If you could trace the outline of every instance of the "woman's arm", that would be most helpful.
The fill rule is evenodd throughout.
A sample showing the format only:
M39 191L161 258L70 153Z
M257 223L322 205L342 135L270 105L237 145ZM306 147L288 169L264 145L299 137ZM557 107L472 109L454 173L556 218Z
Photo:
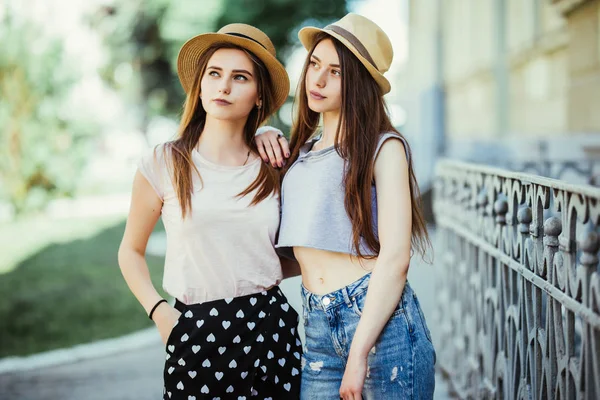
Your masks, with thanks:
M259 153L264 162L270 162L274 168L280 168L284 166L286 162L285 160L290 157L290 152L288 142L281 131L273 127L267 126L263 126L258 129L256 133L255 139Z
M371 276L362 314L351 345L348 361L339 394L345 399L360 398L366 372L368 355L399 302L406 282L410 258L412 214L411 199L409 183L408 164L404 147L400 140L388 139L383 145L375 163L375 178L377 194L379 240L381 245L380 252Z
M156 303L162 298L153 285L151 281L149 272L145 257L146 246L150 235L161 213L162 202L145 177L138 170L134 178L130 210L123 238L118 253L118 260L121 271L130 289L148 314ZM153 318L159 329L161 336L165 342L175 321L180 313L169 305L163 302L154 311Z

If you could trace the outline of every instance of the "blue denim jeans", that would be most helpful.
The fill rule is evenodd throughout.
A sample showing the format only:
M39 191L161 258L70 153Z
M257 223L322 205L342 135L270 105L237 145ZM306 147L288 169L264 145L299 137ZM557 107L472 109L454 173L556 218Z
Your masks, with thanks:
M368 370L362 394L364 400L408 399L432 399L435 385L434 371L435 353L428 328L416 295L407 281L400 302L388 321L368 357ZM339 392L352 340L362 312L370 278L370 273L351 284L337 291L324 295L317 295L310 292L302 285L302 295L306 337L306 347L302 361L301 399L310 400L340 400Z

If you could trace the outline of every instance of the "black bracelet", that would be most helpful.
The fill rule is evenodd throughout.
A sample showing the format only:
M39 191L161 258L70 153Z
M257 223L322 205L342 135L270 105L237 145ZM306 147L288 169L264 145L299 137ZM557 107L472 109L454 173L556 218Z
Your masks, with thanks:
M151 310L148 316L149 316L149 319L152 320L152 317L154 312L159 305L164 302L166 303L168 301L164 299L162 299L158 301Z

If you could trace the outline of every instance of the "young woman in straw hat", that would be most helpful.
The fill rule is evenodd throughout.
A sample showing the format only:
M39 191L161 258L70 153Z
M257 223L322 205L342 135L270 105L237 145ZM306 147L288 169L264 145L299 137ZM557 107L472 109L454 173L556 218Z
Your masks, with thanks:
M299 260L302 273L302 291L306 341L303 363L301 399L428 399L433 397L435 353L428 328L416 296L406 278L413 251L423 254L429 243L408 143L392 125L386 111L383 95L390 91L390 84L384 76L392 61L392 46L386 34L371 20L355 14L350 14L323 29L310 27L300 30L299 38L309 52L302 74L297 95L298 118L292 130L289 162L282 184L282 216L277 246L281 252ZM288 153L286 143L274 132L256 137L262 154L276 162L275 153ZM320 133L318 127L321 116L323 125Z
M274 248L274 242L279 223L279 175L274 169L260 161L254 139L257 127L284 103L289 91L289 81L285 69L275 58L275 50L269 38L260 30L244 24L231 24L214 33L202 34L187 41L180 50L177 63L179 78L187 94L177 139L159 146L142 160L134 180L131 208L119 254L119 264L128 285L157 326L167 350L164 374L164 399L266 398L293 399L299 396L301 345L296 330L298 316L277 286L282 278L282 266ZM161 214L168 235L163 288L177 300L174 308L160 297L151 282L144 256L149 235Z

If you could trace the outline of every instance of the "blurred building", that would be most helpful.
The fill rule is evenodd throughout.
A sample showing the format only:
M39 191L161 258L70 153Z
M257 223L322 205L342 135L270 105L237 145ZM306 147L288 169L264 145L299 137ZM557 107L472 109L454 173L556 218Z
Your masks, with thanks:
M410 2L409 58L406 89L406 107L409 115L405 128L412 139L418 156L417 169L425 188L433 175L435 161L441 156L445 156L521 170L572 181L598 184L600 147L600 0L420 0Z

